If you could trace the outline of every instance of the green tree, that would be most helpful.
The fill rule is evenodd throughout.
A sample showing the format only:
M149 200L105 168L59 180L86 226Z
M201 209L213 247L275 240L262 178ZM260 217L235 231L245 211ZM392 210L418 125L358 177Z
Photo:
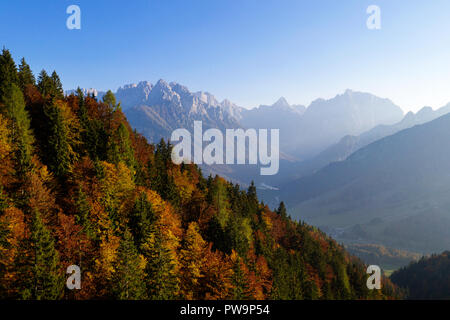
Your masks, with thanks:
M75 202L76 212L75 219L76 223L83 227L83 232L85 232L88 237L92 239L95 238L95 230L90 218L91 211L86 195L80 187L76 196Z
M56 71L53 71L51 78L53 93L56 98L61 99L64 97L63 87L60 79Z
M30 67L26 62L24 58L23 57L19 66L18 77L18 82L20 87L22 91L29 85L34 85L36 84L36 80Z
M286 207L283 201L281 202L280 203L279 207L276 212L283 218L286 219L287 217L287 212Z
M148 200L146 195L143 191L136 199L129 219L128 225L131 232L134 238L137 249L141 249L148 235L152 229L152 225L155 223L156 217L151 204Z
M47 98L51 100L56 99L62 99L64 96L62 84L60 79L57 73L54 70L51 76L47 75L49 74L43 69L38 76L38 88L44 98Z
M135 300L144 299L146 296L145 290L144 273L140 266L140 257L134 245L134 241L132 235L128 229L126 229L123 238L120 243L117 256L114 265L115 272L114 272L112 284L112 291L115 297L116 298L122 300Z
M249 299L247 293L249 289L248 280L247 282L246 276L242 268L242 262L241 258L237 255L235 262L234 260L233 269L233 275L232 279L233 283L233 299L238 300L242 300Z
M159 228L156 227L151 231L146 240L144 247L144 254L147 259L146 272L146 280L148 295L149 298L153 300L167 300L176 298L179 290L179 279L175 270L175 263L171 252L163 242L163 237Z
M19 272L17 288L21 299L46 300L53 300L61 298L64 286L64 280L61 268L59 262L59 255L55 248L54 239L45 225L39 213L35 211L31 222L30 231L30 238L24 239L21 243L17 257L16 265Z
M12 84L6 92L4 97L4 101L7 108L7 114L11 121L11 125L12 141L15 147L16 170L19 176L23 177L30 167L34 140L30 127L30 120L27 112L25 109L25 104L22 92L16 84Z
M120 110L120 103L117 104L115 95L113 93L111 90L108 90L106 94L103 97L103 102L106 103L109 107L115 111L118 110Z
M48 74L45 70L43 70L39 73L38 80L38 88L40 92L43 97L46 97L52 94L53 90L53 84L52 80Z
M108 158L110 162L117 164L122 161L134 172L136 167L136 162L128 130L125 125L121 123L116 130L110 139L108 150Z
M57 106L52 104L52 105L45 106L45 114L48 120L48 127L47 148L45 157L49 167L55 174L59 178L63 178L66 174L70 172L71 166L71 148L68 137L69 129L66 123L61 109Z
M17 69L16 65L9 50L3 48L2 53L0 56L0 102L3 102L3 99L7 91L10 90L10 86L13 84L18 84L19 81Z

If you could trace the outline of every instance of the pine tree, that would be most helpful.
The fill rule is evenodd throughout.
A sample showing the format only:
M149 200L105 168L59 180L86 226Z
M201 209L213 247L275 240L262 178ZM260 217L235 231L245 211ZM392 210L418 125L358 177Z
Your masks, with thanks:
M258 210L258 201L256 187L253 180L252 182L251 180L251 184L248 189L247 194L248 203L249 211L250 214L256 214Z
M3 99L6 93L10 88L12 84L18 84L19 80L18 77L17 68L15 63L9 50L4 48L0 57L0 102L3 102Z
M283 201L281 202L280 203L279 207L276 212L283 218L286 219L287 217L287 212L286 207Z
M90 207L85 194L80 187L77 194L75 201L76 212L75 219L76 223L82 226L83 230L86 234L91 239L95 237L95 233L93 225L90 219Z
M53 82L45 70L42 70L39 75L38 78L38 88L42 96L45 98L51 95L53 91Z
M23 177L31 165L32 149L32 145L34 140L30 128L30 122L27 111L25 109L25 104L22 92L16 84L12 84L4 97L4 101L7 108L7 112L9 117L12 121L11 134L12 132L12 141L15 147L16 170L19 176Z
M82 90L79 88L77 89L78 105L78 110L77 114L82 129L81 136L85 151L89 154L90 158L94 160L107 160L107 152L109 135L105 128L103 122L95 118L91 119L89 116L87 105L87 99L90 96L85 97Z
M129 219L128 226L133 236L135 241L136 247L140 250L147 237L152 229L152 225L155 223L156 217L151 204L147 199L147 195L142 191L136 199Z
M35 211L31 222L30 231L30 237L23 240L19 249L16 263L19 273L17 286L19 295L22 299L45 300L53 300L61 298L63 293L64 283L63 275L59 262L59 255L55 248L54 239L45 225L39 213Z
M64 96L63 87L60 79L56 71L53 71L52 76L51 74L52 90L55 98L56 97L58 99L62 99Z
M55 105L50 105L45 107L45 113L49 121L48 126L48 139L47 143L48 147L46 154L49 168L53 171L58 178L62 178L69 172L71 167L70 146L68 136L68 129L61 111L59 107Z
M144 277L145 276L141 266L140 257L134 245L134 241L132 235L127 228L124 233L124 238L121 240L116 259L114 263L114 272L112 284L112 291L115 297L116 298L122 300L137 300L146 298Z
M242 300L251 298L247 295L249 288L249 286L246 278L246 274L244 273L242 260L239 256L235 254L235 257L233 267L233 299L238 300Z
M176 273L175 266L175 262L171 252L164 243L162 234L158 226L155 226L148 236L146 241L143 246L145 257L147 258L146 273L146 278L147 290L149 299L156 300L165 300L174 299L177 297L179 289L179 279Z
M23 57L19 66L18 79L19 86L23 92L27 86L30 85L34 85L36 84L36 80L29 65L26 62L24 58Z

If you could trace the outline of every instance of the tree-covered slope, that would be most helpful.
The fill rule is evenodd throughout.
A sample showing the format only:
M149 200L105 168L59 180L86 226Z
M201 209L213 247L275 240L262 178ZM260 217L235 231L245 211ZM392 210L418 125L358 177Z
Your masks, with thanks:
M429 257L424 257L419 261L412 263L408 266L401 269L393 273L390 277L395 284L407 289L408 293L408 298L413 299L450 299L450 252L447 251L439 255L434 254Z
M150 145L145 138L131 129L113 94L109 92L99 101L81 92L64 97L58 75L54 71L50 76L43 70L36 81L24 59L17 68L8 50L3 50L0 63L0 297L12 299L324 299L348 299L389 298L395 296L393 286L385 279L382 291L369 291L366 286L365 266L335 242L317 229L290 219L283 204L274 212L258 201L254 184L246 191L218 177L204 178L196 165L174 165L171 160L171 146L162 141L157 145ZM82 274L82 289L71 291L65 288L65 270L70 265L80 266Z

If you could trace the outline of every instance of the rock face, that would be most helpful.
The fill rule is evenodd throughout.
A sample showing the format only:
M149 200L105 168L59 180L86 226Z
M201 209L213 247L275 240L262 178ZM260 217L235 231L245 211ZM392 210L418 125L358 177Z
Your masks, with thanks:
M227 128L236 128L240 127L239 120L242 108L239 107L226 100L222 102L218 102L213 95L206 92L201 92L191 93L186 87L174 82L168 83L163 80L159 80L154 86L147 82L141 82L136 85L129 85L119 88L116 95L117 100L121 101L124 111L133 127L143 134L152 142L156 142L163 138L169 138L173 130L180 128L185 128L192 131L194 120L202 120L204 128L217 128L223 130Z

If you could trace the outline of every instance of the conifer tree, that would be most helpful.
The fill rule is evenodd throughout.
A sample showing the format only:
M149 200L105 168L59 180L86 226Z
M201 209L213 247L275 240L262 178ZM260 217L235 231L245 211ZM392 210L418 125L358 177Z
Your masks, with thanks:
M250 298L247 294L249 287L247 279L242 267L242 261L240 257L236 255L233 266L233 279L232 277L233 283L233 299L238 300L243 300L248 299Z
M11 120L11 125L12 141L15 148L16 172L22 178L30 167L31 163L33 138L30 128L30 122L27 111L25 109L25 104L22 92L16 84L12 84L9 88L4 97L4 101L7 108L7 112L8 116Z
M26 62L24 58L23 57L19 66L18 77L18 82L20 87L23 92L27 86L30 85L34 85L36 84L36 80L29 65Z
M121 240L116 259L114 263L114 272L112 282L112 291L116 299L123 300L135 300L144 299L146 296L145 290L144 273L141 267L140 257L134 245L134 241L132 235L128 229L125 229L124 238Z
M64 96L63 87L60 79L56 71L53 71L52 76L51 74L52 90L55 98L56 97L58 99L62 99Z
M287 212L286 207L283 201L281 202L280 203L279 207L276 212L283 218L287 218Z
M136 199L129 219L128 226L133 236L135 241L136 247L140 250L146 238L150 233L152 229L152 225L155 223L156 217L151 204L147 199L147 195L142 191Z
M149 299L156 300L167 300L174 299L177 297L179 289L179 279L176 273L175 266L175 262L171 252L164 243L162 234L158 226L152 228L143 247L144 254L147 259L146 272L146 278L147 290Z
M24 239L21 243L17 257L16 265L19 272L17 279L18 283L17 286L19 295L22 299L45 300L53 300L61 298L63 293L64 283L63 275L59 262L59 255L55 248L54 239L45 225L39 213L35 211L31 222L30 231L30 237Z
M95 233L94 228L90 219L90 207L86 195L80 187L76 196L75 202L76 210L76 214L75 219L76 223L82 226L83 230L86 234L91 239L95 237Z
M253 180L250 185L247 192L248 204L249 210L251 214L256 214L258 210L258 201L256 187Z
M68 129L63 116L62 112L58 106L54 105L49 105L45 107L45 113L49 121L48 126L48 135L47 142L48 148L46 156L48 163L50 169L54 172L57 177L62 178L69 172L71 167L70 146L68 136Z
M18 84L19 80L18 77L17 68L15 63L9 50L3 48L2 53L0 56L0 102L3 102L3 99L6 93L10 88L11 84Z
M43 70L39 73L38 80L38 88L42 96L45 98L51 95L53 91L53 84L52 80L48 74L45 70Z

